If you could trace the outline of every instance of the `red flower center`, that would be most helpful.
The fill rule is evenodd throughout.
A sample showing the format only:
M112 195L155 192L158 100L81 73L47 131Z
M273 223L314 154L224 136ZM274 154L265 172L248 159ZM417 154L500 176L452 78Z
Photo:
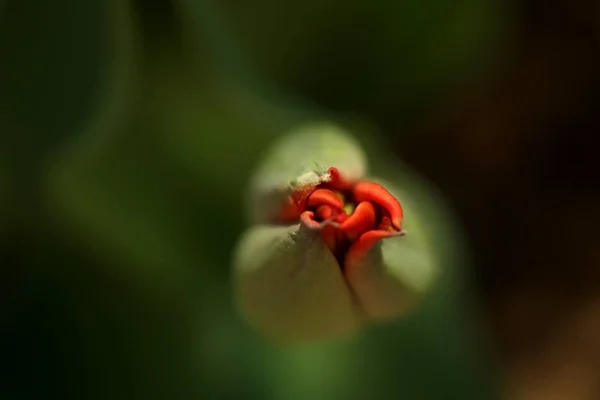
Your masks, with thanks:
M345 179L335 167L328 169L332 179L301 192L294 193L289 199L289 203L282 212L282 216L285 221L295 221L299 220L307 227L321 231L321 237L342 265L348 256L359 257L364 254L380 239L404 234L402 228L403 210L397 199L379 184L367 181L351 182Z

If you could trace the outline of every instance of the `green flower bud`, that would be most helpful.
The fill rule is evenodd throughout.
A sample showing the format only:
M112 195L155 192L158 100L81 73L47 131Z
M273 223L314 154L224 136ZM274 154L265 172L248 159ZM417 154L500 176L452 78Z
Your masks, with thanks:
M407 314L430 292L441 268L441 256L435 252L431 233L423 221L427 221L423 187L418 194L375 178L366 179L366 157L356 141L331 124L306 125L280 140L267 153L250 185L250 208L254 225L241 238L234 255L234 276L236 304L249 325L271 338L282 340L313 340L355 332L366 322L392 318ZM403 181L408 183L407 174L395 174L404 177Z

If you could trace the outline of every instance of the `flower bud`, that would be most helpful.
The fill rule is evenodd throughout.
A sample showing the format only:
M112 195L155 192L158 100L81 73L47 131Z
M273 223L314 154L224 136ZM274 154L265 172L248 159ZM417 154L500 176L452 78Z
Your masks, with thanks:
M249 325L268 336L280 340L314 340L355 331L366 322L405 315L430 291L439 270L440 257L434 252L422 205L423 193L418 198L411 192L375 178L366 178L366 159L358 143L331 124L306 125L280 140L267 152L250 185L249 198L253 226L244 234L237 246L234 257L234 276L236 304Z

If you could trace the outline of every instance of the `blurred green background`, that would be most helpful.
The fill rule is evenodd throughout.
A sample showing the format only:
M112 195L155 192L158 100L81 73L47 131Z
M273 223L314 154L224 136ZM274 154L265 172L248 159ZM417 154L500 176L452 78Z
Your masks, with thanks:
M460 238L449 239L448 277L417 312L392 324L369 328L359 339L290 346L269 343L244 326L233 310L229 283L231 250L246 225L243 213L244 186L267 143L300 123L317 119L338 120L366 142L377 141L408 163L434 176L432 165L451 165L440 153L423 151L435 131L452 131L456 119L492 94L514 65L519 19L513 3L489 0L366 2L317 1L101 0L0 0L0 398L5 399L188 399L192 398L289 399L495 399L499 392L492 353L477 317L480 305L469 284L474 276ZM455 196L465 182L439 177L442 188ZM478 135L494 143L494 131L483 126ZM452 198L459 211L471 204Z

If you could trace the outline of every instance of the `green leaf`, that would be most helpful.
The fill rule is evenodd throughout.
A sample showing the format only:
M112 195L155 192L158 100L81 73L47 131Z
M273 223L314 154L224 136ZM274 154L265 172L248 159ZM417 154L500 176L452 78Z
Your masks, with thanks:
M121 35L122 24L114 18L126 2L95 0L83 2L72 0L47 1L41 0L10 1L4 6L0 34L0 78L3 87L0 93L0 109L4 114L6 127L15 134L14 150L22 152L18 161L22 167L39 164L42 154L73 136L81 134L98 109L107 100L106 93L112 95L111 79L114 71L128 70L124 64L115 65L115 49L120 50L129 39Z

